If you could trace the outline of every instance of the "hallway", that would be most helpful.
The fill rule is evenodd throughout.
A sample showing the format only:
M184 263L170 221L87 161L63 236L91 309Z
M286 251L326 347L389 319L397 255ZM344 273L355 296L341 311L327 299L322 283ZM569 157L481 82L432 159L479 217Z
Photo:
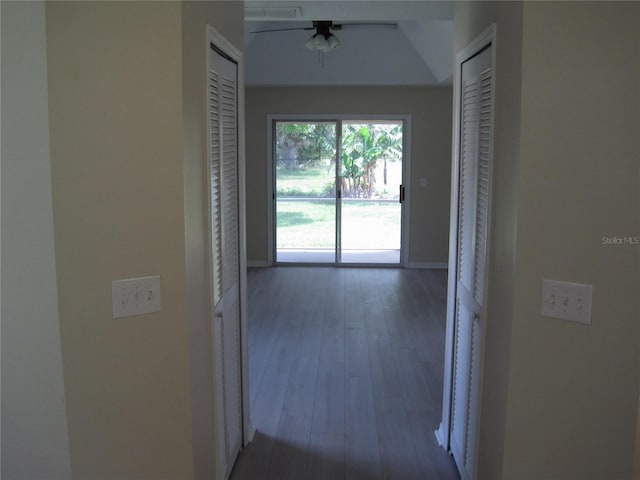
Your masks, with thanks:
M441 414L446 290L446 272L435 270L277 267L268 269L249 269L248 278L249 318L250 392L252 420L257 432L253 442L240 456L231 476L232 480L337 479L458 479L452 458L437 445L433 432L438 426Z

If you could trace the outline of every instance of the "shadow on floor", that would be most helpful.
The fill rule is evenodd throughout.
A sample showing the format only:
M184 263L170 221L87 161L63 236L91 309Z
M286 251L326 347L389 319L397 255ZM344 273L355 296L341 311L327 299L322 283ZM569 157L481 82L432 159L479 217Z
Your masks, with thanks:
M384 473L380 463L353 463L345 462L344 453L344 446L340 441L339 436L328 435L313 437L309 446L268 436L257 430L252 443L240 453L230 477L231 480L378 480L386 479L423 480L459 479L453 460L443 449L433 456L425 452L429 458L422 458L423 463L428 463L430 472L426 473L423 467L418 472L405 464L386 464Z

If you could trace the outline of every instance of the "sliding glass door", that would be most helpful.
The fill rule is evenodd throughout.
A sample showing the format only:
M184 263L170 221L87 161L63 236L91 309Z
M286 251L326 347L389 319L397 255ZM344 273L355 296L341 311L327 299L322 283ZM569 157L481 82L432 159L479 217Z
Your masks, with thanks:
M401 257L403 150L403 120L359 120L303 121L275 120L273 124L273 142L275 237L275 259L277 263L399 264Z
M275 122L274 129L275 204L276 210L276 262L287 262L336 263L336 191L335 187L337 146L337 130L335 122L288 122Z
M341 233L340 258L343 263L382 263L399 264L401 247L401 220L402 212L400 200L402 180L402 122L362 121L342 121L341 166Z

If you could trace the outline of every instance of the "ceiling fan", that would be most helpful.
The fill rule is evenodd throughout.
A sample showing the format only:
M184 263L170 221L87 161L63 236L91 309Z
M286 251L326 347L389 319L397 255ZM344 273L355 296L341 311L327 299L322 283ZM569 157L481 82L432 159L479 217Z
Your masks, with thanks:
M397 24L385 22L371 22L343 23L337 24L332 21L313 21L312 26L308 27L281 28L252 31L251 34L302 30L311 31L315 30L315 33L306 41L305 45L308 49L318 51L324 53L329 52L339 47L341 43L338 39L332 32L336 30L351 29L355 30L360 29L374 28L393 29L397 29Z

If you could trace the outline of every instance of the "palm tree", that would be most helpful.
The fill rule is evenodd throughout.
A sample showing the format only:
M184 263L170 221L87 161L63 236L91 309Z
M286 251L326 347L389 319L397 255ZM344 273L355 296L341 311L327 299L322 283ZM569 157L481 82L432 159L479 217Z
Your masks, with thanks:
M377 161L382 158L385 163L385 174L387 160L396 160L402 157L402 126L385 124L343 124L342 149L343 175L347 185L343 185L344 195L348 197L355 197L372 198L375 182L375 173L377 166Z

